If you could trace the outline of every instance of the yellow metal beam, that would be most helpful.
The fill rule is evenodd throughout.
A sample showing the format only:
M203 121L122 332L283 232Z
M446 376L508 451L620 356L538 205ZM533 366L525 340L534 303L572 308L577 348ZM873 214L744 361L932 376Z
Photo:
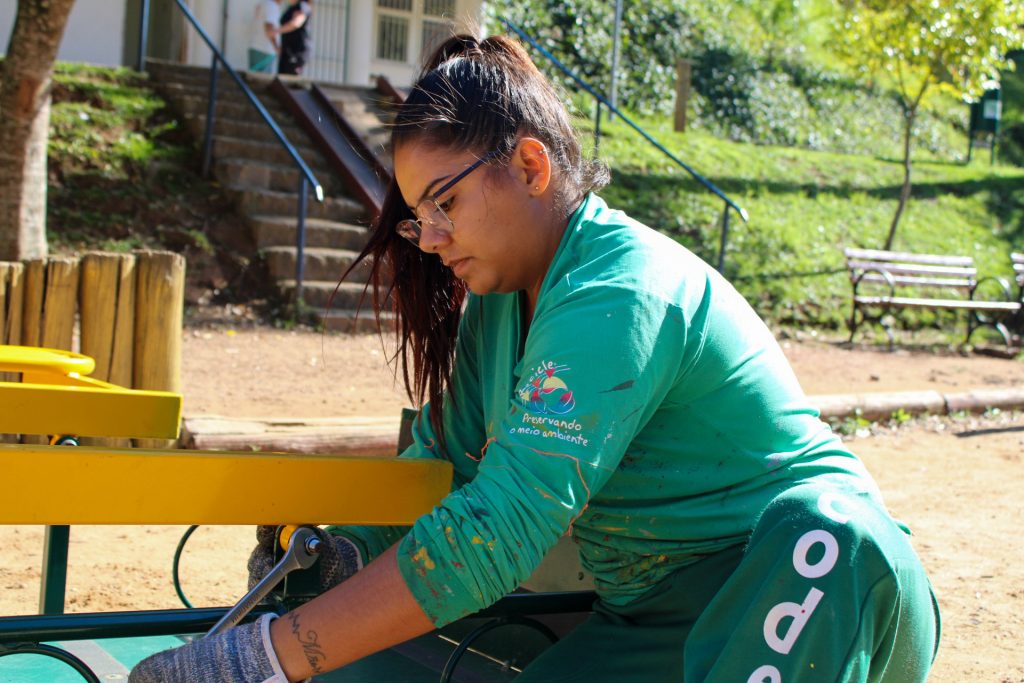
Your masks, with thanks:
M175 393L104 388L101 381L78 378L78 386L59 386L44 384L27 384L0 382L0 433L33 434L60 434L82 436L152 438L176 439L178 435L181 418L182 397Z
M179 433L182 400L179 394L168 392L133 390L84 376L93 371L96 362L90 357L57 349L0 345L0 372L22 373L21 382L0 381L0 433L176 439Z
M432 508L450 489L452 472L450 463L436 460L197 451L108 449L104 448L19 445L0 445L0 470L6 483L0 501L0 524L271 524L294 523L333 524L409 524Z

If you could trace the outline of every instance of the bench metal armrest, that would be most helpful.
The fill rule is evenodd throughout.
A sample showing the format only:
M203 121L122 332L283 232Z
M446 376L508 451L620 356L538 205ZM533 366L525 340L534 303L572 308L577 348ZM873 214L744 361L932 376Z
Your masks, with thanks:
M872 267L863 269L852 278L853 286L853 295L856 296L858 288L864 276L870 273L877 273L883 278L890 289L890 296L895 298L897 284L891 273L887 269Z
M970 300L974 302L976 293L982 284L988 281L993 281L998 283L1002 291L1003 297L999 300L1009 302L1014 300L1009 282L1006 278L999 276L986 276L976 281L970 290Z

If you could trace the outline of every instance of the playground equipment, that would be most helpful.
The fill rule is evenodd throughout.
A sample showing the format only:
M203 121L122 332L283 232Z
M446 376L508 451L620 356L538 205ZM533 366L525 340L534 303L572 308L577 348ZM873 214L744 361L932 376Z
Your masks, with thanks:
M0 503L0 524L46 524L39 615L0 617L0 679L31 683L77 681L123 680L132 666L148 654L181 644L193 634L213 633L271 611L282 613L315 595L313 572L305 572L316 560L318 529L309 526L285 527L290 542L271 574L231 608L218 608L63 614L70 524L278 524L284 521L316 520L324 524L410 524L443 497L451 486L451 465L442 461L348 456L110 448L74 445L81 436L147 439L176 439L181 415L181 395L169 392L131 390L87 377L96 365L90 357L59 350L0 345L0 434L47 434L50 444L0 444L0 466L8 483ZM505 681L589 610L595 596L589 591L513 594L470 618L315 679L325 683L355 683L361 681ZM97 504L95 491L101 488L118 490L117 504ZM272 481L300 482L295 486L276 487L273 496L253 495ZM34 654L29 665L8 664ZM15 372L21 381L3 381Z

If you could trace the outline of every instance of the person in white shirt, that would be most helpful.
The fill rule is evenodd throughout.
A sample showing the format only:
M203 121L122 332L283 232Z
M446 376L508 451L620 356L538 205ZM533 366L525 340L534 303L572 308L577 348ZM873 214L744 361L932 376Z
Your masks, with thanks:
M258 0L254 10L250 47L248 51L249 71L273 73L276 59L280 52L279 38L280 0Z

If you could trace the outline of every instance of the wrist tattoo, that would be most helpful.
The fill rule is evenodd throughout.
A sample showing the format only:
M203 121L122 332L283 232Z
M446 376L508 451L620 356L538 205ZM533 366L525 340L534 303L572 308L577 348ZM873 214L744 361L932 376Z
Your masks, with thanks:
M326 660L326 655L318 642L319 637L316 631L311 629L304 632L299 622L299 615L293 612L288 615L291 626L291 631L301 646L305 657L311 668L314 674L319 674L324 673L320 664Z

